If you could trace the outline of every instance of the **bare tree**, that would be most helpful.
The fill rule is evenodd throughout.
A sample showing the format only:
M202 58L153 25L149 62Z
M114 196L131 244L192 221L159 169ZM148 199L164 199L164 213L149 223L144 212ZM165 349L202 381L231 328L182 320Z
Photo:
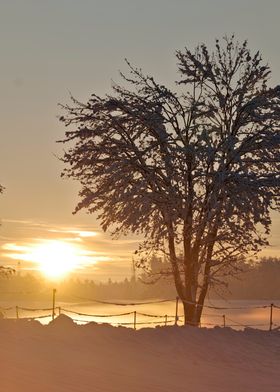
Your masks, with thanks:
M139 265L146 262L151 251L162 251L169 260L177 292L184 304L185 324L198 325L209 286L223 280L224 276L235 271L240 260L257 252L266 245L271 222L270 211L279 208L279 151L280 87L271 88L266 85L270 75L270 68L263 64L259 53L251 54L246 41L240 45L232 36L222 41L216 40L215 50L211 54L203 43L193 51L186 49L176 53L180 77L175 92L157 82L129 63L129 76L121 75L127 88L113 84L113 94L102 98L93 94L85 105L73 99L72 105L63 106L67 113L61 120L69 129L63 142L70 145L63 158L67 166L62 175L80 181L82 188L80 192L81 199L74 212L84 208L91 213L98 212L103 230L113 227L114 236L131 232L144 235L145 241L139 246Z

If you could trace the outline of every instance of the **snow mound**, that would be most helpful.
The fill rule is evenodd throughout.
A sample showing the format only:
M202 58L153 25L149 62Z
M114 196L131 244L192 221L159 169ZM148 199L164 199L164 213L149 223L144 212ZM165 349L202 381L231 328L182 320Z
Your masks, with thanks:
M21 323L4 320L0 322L1 343L0 348L1 374L1 390L12 392L127 392L238 392L280 392L280 331L269 332L250 329L243 331L236 331L229 328L201 329L190 327L163 327L155 329L147 328L136 331L131 329L92 324L81 326L75 324L68 316L61 315L46 327L32 322Z
M61 314L58 316L47 325L49 326L59 328L71 328L76 326L76 325L72 319L72 318L64 314Z

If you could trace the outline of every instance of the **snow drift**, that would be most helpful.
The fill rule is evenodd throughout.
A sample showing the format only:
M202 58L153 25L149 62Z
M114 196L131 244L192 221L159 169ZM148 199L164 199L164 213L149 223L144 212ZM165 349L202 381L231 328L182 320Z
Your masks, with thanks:
M183 391L200 392L237 392L250 391L275 392L280 390L280 331L267 332L249 329L242 331L235 331L229 328L200 329L189 327L163 327L136 331L122 327L115 327L93 323L81 326L76 324L66 315L62 315L45 327L36 321L16 320L0 320L1 343L0 348L1 372L1 390L9 392L69 392L73 391L140 392L148 391L175 392Z

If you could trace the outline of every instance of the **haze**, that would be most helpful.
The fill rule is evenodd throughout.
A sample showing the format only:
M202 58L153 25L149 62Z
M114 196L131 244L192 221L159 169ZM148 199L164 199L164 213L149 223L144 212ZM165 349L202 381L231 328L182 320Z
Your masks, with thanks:
M6 189L0 200L2 261L9 264L20 258L20 250L13 259L7 245L28 246L42 240L63 239L71 242L80 241L88 252L101 259L86 271L100 278L109 274L118 279L130 274L132 252L137 246L137 238L126 238L117 242L102 234L95 217L80 213L75 216L71 214L77 202L78 184L60 179L62 165L55 155L61 155L63 146L54 142L63 137L64 130L57 118L61 113L57 103L69 103L69 91L81 101L86 101L91 93L104 94L110 91L111 79L118 81L118 69L125 70L124 57L168 85L176 78L175 50L188 46L192 48L201 41L212 45L214 38L235 32L238 40L248 39L250 48L261 52L272 68L272 84L280 84L279 31L280 2L271 0L265 2L265 8L260 0L235 1L215 0L187 1L147 0L137 1L121 0L93 1L51 0L47 1L11 0L0 2L0 40L1 44L0 107L1 148L0 161L0 182ZM273 215L271 247L262 254L278 256L280 247L279 233L280 223L279 215ZM93 237L80 234L89 231L99 234Z

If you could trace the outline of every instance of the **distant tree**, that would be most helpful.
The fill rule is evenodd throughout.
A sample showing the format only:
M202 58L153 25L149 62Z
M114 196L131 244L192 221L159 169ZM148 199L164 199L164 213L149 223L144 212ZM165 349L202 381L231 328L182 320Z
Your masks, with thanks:
M3 277L8 277L15 273L15 270L12 268L8 267L0 266L0 278Z
M262 258L251 264L246 263L243 267L243 272L233 278L229 277L228 282L228 289L230 293L230 297L235 299L264 300L268 301L280 299L280 258Z
M175 93L128 63L130 76L121 75L126 87L113 85L113 95L108 95L103 98L93 94L85 105L72 98L72 105L63 106L67 114L60 119L69 129L63 142L69 145L63 159L67 166L62 175L80 181L82 188L80 192L80 200L75 212L85 208L91 213L97 213L103 229L114 228L114 236L131 232L144 235L146 240L139 247L139 265L146 263L150 255L162 251L169 260L170 268L178 294L184 304L185 324L199 325L205 298L209 287L224 280L224 276L231 274L238 268L238 263L268 244L267 239L271 222L270 213L272 209L279 209L280 157L279 148L280 86L272 88L267 85L270 74L270 68L263 63L259 53L251 54L246 41L241 44L235 41L234 37L225 38L222 43L216 39L215 50L211 53L203 43L193 51L186 49L176 53L180 77Z
M10 276L15 273L14 269L8 267L0 266L0 279L4 278L8 278ZM3 319L5 317L5 313L4 312L0 310L0 319Z
M5 277L9 276L14 273L14 269L7 267L1 266L0 264L0 279L1 277ZM4 190L4 187L0 184L0 192L1 194Z

